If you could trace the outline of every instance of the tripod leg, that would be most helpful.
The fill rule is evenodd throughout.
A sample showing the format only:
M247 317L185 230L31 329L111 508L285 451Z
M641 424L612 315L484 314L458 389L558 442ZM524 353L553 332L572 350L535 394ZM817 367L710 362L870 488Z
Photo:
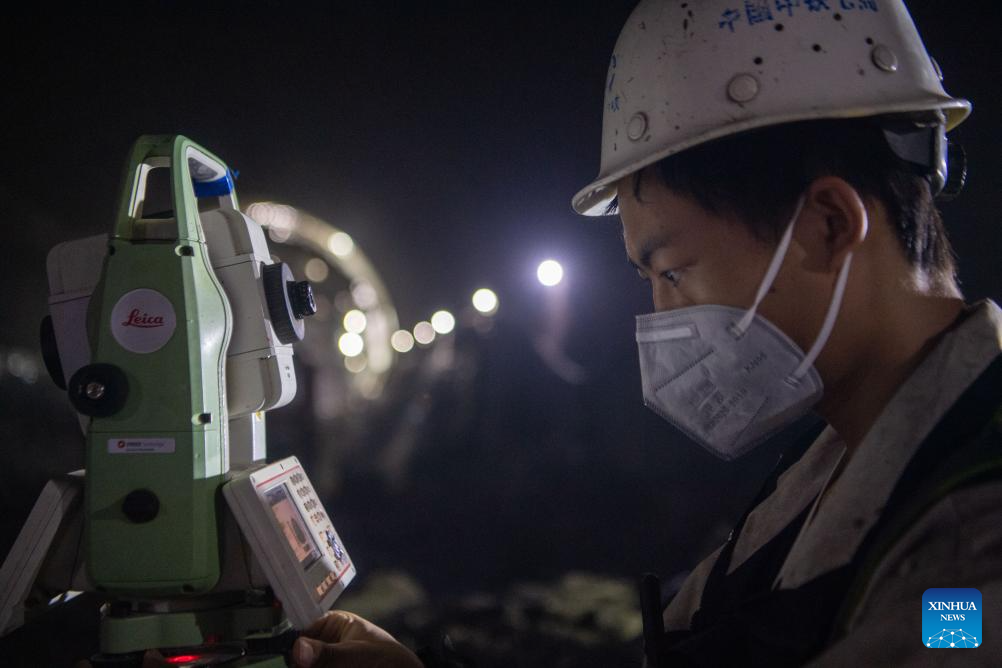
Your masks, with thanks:
M0 569L0 637L23 625L32 604L29 600L45 565L47 573L53 570L50 557L58 552L60 565L66 564L66 571L60 580L70 586L77 579L73 564L79 565L78 546L62 529L80 520L80 508L83 496L83 472L77 472L48 482L37 500L14 545Z

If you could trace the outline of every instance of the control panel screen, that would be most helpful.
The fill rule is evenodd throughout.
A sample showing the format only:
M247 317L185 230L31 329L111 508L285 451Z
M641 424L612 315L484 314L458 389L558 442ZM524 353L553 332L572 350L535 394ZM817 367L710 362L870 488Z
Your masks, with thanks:
M276 519L287 541L304 570L308 568L322 556L313 539L296 505L289 495L288 489L285 484L280 484L265 492L265 496Z

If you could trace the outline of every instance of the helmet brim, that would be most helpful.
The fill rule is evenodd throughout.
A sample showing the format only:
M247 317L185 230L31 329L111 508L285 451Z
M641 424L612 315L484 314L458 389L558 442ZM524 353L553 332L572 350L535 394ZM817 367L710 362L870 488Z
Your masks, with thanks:
M942 110L946 118L946 130L950 131L962 123L971 114L972 106L968 100L956 98L934 98L904 104L899 103L882 106L868 106L864 108L841 110L836 114L818 112L753 118L727 125L693 137L687 141L676 143L659 152L655 152L642 159L613 169L607 174L601 174L591 183L576 194L572 200L572 208L579 214L590 217L616 215L608 209L616 196L617 184L621 179L663 159L704 143L752 130L782 124L808 120L861 118L875 116L934 110Z

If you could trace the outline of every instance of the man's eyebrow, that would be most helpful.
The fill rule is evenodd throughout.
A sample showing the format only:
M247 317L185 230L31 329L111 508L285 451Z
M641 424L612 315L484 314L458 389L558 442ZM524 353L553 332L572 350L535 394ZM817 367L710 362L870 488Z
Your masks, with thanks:
M672 245L672 239L670 235L666 233L662 233L644 240L639 249L639 264L632 259L627 250L627 259L630 264L639 271L642 268L649 268L651 256L657 251L661 249Z

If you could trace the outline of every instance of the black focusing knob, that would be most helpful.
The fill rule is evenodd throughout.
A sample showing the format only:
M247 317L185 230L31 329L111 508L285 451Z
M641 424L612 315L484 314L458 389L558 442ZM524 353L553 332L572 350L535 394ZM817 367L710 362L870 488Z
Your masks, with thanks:
M139 489L131 492L126 496L122 504L122 511L131 522L138 523L146 523L152 521L157 515L159 511L159 501L156 495L152 491L145 489Z
M127 377L123 371L115 365L103 363L85 365L77 370L70 379L68 393L71 402L80 413L93 417L108 417L120 411L125 405L129 389Z
M292 344L302 340L305 333L304 323L301 316L296 315L292 295L293 291L290 287L296 285L290 268L284 263L279 262L263 267L262 278L268 312L274 332L280 343L285 344ZM310 294L312 302L312 290Z
M298 319L314 315L317 311L317 306L311 285L306 281L300 281L290 284L288 287L293 314Z

